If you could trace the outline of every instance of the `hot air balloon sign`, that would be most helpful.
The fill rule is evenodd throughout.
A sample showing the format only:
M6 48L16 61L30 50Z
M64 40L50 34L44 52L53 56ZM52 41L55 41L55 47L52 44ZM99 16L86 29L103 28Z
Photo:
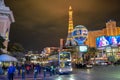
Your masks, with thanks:
M73 31L72 34L73 39L77 42L78 45L83 45L88 35L88 31L86 27L82 25L77 25Z

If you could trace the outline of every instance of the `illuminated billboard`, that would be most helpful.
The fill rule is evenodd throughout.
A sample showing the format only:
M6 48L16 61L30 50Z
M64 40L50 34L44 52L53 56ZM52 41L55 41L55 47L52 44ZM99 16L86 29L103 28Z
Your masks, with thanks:
M82 52L87 52L88 50L88 46L84 45L80 45L82 46L79 46L79 51Z
M107 46L116 45L120 44L120 36L99 36L101 37L97 37L96 40L96 46L99 47L103 47Z
M117 44L120 45L120 35L116 36L117 40Z

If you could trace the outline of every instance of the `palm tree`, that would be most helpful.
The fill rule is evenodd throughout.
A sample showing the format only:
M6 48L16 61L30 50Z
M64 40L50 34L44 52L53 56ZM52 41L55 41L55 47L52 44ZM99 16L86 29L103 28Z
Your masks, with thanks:
M9 54L15 57L20 60L20 59L24 57L25 53L24 55L24 49L22 45L18 43L9 43L8 47L8 51L11 53Z
M89 46L88 51L86 55L88 56L89 60L90 58L94 58L94 61L96 56L97 56L98 49L94 47L90 47Z
M9 43L8 47L8 51L13 52L24 52L24 49L22 45L18 43Z

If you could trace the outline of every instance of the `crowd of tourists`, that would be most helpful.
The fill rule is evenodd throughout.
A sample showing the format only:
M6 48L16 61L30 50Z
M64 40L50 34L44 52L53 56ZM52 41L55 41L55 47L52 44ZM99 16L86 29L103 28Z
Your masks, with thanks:
M52 66L44 66L44 67L37 63L38 64L18 64L14 65L13 63L9 63L11 64L7 67L3 66L5 65L1 66L0 67L0 74L6 74L8 79L9 80L13 80L13 79L15 75L20 76L21 76L22 80L25 80L26 76L27 75L32 74L34 79L35 80L36 80L36 79L39 74L43 74L44 76L45 77L46 77L46 73L49 73L51 77L53 73L54 75L55 73L55 68Z

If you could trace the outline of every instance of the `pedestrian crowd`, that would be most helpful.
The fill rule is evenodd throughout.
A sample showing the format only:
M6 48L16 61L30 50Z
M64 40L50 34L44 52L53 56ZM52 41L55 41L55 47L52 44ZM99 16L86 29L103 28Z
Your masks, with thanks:
M11 64L7 67L3 66L5 65L1 66L0 67L0 75L3 74L7 74L7 76L8 80L13 80L15 75L21 76L22 79L20 80L25 80L26 79L26 75L28 75L32 73L33 75L34 80L36 80L38 76L38 75L43 73L45 79L47 73L51 74L49 75L51 76L57 73L54 71L56 71L54 66L41 66L41 65L37 63L38 64L18 64L14 65L13 63L9 63Z

